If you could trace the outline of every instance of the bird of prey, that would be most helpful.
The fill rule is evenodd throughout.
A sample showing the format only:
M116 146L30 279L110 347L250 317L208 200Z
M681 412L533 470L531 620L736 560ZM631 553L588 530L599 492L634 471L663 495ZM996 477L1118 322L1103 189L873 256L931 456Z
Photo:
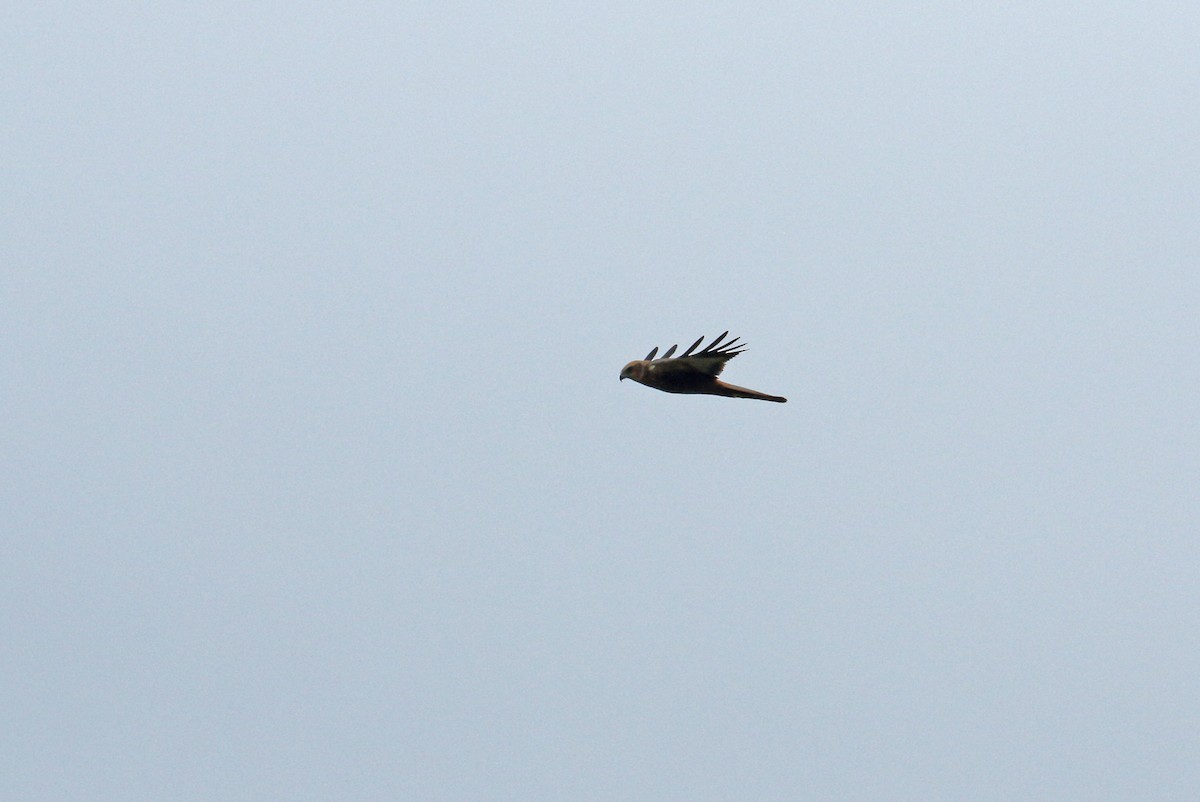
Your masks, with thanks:
M700 351L692 353L703 340L703 336L678 357L670 358L677 348L674 344L658 359L654 358L658 351L657 346L643 359L628 363L621 371L620 380L628 378L652 388L672 393L707 394L729 397L757 399L782 403L787 399L724 383L717 378L727 362L746 348L744 343L738 344L739 337L721 344L729 332L725 331Z

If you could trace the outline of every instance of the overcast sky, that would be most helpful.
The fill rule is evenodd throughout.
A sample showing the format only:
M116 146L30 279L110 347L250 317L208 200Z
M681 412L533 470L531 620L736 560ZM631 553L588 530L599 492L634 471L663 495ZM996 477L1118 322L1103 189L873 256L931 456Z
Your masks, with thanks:
M1186 3L317 3L22 4L0 13L0 427L0 798L51 800L1197 800L1200 790L1200 11ZM617 378L624 362L728 329L751 346L726 369L730 382L789 397L789 404L663 394Z

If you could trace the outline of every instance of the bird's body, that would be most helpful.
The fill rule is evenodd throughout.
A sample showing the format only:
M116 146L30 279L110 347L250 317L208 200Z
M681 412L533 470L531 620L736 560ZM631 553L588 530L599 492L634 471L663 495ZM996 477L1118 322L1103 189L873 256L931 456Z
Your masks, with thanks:
M628 378L653 388L667 392L687 394L705 394L739 398L749 398L784 403L786 398L775 396L722 382L717 378L728 360L745 350L745 344L737 345L739 337L722 344L729 331L725 331L699 352L691 354L704 339L699 339L679 357L671 358L678 345L673 345L661 358L655 359L658 349L654 348L645 359L628 363L621 371L620 380Z

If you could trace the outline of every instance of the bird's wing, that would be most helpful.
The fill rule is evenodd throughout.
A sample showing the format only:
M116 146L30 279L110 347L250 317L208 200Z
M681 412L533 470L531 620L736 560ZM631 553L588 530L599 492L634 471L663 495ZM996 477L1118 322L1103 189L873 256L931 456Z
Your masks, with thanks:
M744 343L739 344L740 337L723 342L729 332L725 331L704 348L693 354L704 338L700 338L678 357L670 358L677 348L677 344L670 347L661 358L652 361L655 369L659 374L682 373L701 373L714 377L720 374L727 361L743 351L746 347ZM657 346L647 358L652 359L657 350Z

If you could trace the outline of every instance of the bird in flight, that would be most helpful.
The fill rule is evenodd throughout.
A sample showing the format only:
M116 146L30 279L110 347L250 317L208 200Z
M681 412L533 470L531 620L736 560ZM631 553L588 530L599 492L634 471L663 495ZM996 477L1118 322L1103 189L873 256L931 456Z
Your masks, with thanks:
M703 340L703 336L678 357L671 358L678 345L673 345L658 359L654 358L658 351L656 346L644 359L630 362L621 371L620 380L628 378L652 388L672 393L707 394L737 398L748 398L783 403L788 399L724 383L717 378L727 362L746 348L744 343L738 344L739 337L722 343L729 332L725 331L700 351L693 353Z

